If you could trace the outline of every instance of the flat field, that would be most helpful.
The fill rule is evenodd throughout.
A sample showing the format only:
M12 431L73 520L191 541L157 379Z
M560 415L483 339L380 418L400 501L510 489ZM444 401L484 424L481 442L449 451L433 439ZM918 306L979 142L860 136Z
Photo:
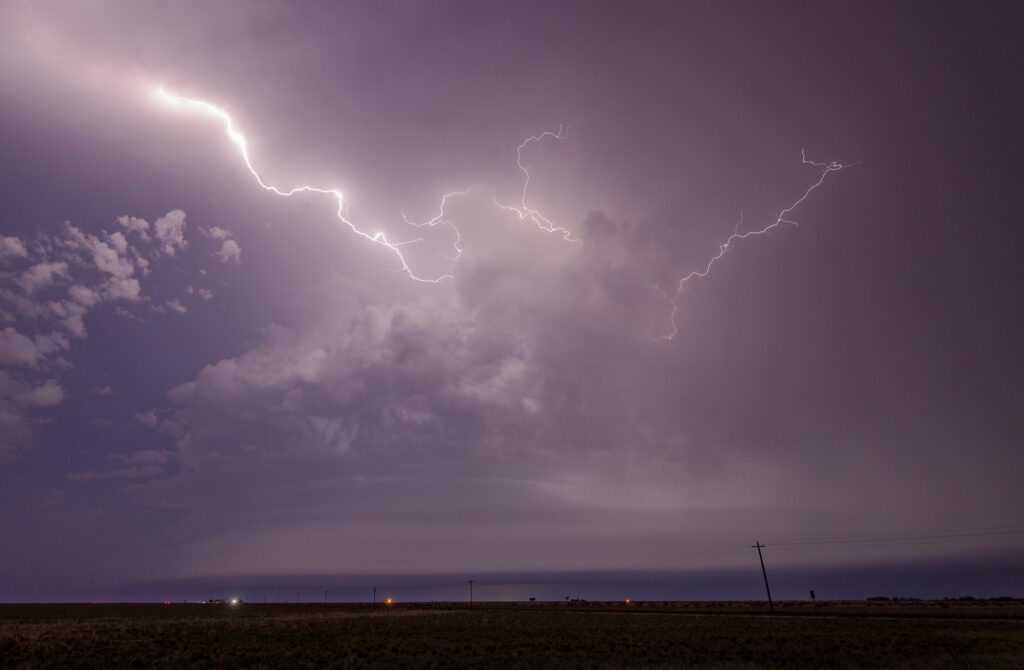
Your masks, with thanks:
M177 667L255 668L350 667L391 668L919 668L923 669L1024 668L1024 602L942 602L826 602L814 608L804 603L779 603L774 617L759 603L480 603L471 612L465 604L371 605L80 604L0 605L0 668Z

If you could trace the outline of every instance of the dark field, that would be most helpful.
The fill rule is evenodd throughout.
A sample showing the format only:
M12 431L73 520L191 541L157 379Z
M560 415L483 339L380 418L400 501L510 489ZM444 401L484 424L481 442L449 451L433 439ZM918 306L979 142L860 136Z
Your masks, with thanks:
M815 608L803 603L781 603L775 616L766 616L764 605L752 603L484 603L469 611L464 604L371 606L367 605L202 605L198 604L0 605L0 667L254 667L505 668L509 667L608 668L929 668L1024 668L1024 602L942 602L827 602Z

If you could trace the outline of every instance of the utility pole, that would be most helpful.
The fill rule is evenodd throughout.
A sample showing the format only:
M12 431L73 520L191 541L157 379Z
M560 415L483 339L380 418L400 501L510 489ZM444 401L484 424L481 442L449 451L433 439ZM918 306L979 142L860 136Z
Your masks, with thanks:
M761 548L765 547L758 542L751 547L757 549L759 557L765 584L771 613L775 612L774 611L773 603L771 597L770 590L764 565Z
M328 592L326 589L324 592L324 603L326 606L327 602L327 598Z
M376 596L377 588L376 586L372 586L373 597L372 601L374 605L376 601Z
M469 602L469 608L472 609L473 607L473 586L474 580L470 579L472 580L467 580L469 584L469 591L470 595Z

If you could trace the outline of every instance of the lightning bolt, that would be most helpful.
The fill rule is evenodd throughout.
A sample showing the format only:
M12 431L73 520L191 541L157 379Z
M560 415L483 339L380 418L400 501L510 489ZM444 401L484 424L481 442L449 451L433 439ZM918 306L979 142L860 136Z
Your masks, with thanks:
M453 231L455 238L453 245L456 252L454 256L444 256L449 260L456 262L461 256L463 251L460 245L461 241L461 233L452 221L445 217L445 208L449 199L467 195L474 190L474 186L464 189L447 193L443 195L440 203L438 214L429 220L422 222L418 222L411 220L405 212L401 213L405 223L411 226L420 228L425 227L434 227L440 225L446 225Z
M167 105L189 109L215 118L222 122L229 140L234 144L247 168L261 188L282 197L308 192L331 196L337 203L336 218L354 233L374 244L384 247L394 255L400 266L399 270L416 282L438 284L455 276L444 272L434 277L424 277L415 273L402 251L402 247L424 241L420 238L396 242L390 241L383 232L369 233L357 226L347 215L348 203L339 189L304 185L285 190L266 182L255 168L250 157L246 138L236 127L232 118L225 109L206 102L171 94L161 86L155 91L156 98ZM679 299L687 283L694 279L707 277L716 262L723 258L738 241L763 235L783 225L798 225L790 216L831 174L856 164L845 165L838 162L816 162L807 159L806 153L801 151L802 165L817 168L820 172L818 178L792 203L778 212L774 219L759 229L742 232L742 217L732 233L719 245L718 250L703 266L680 277L672 293L658 286L654 287L672 307L669 317L671 331L658 338L671 341L678 332ZM579 242L569 230L555 223L527 202L531 176L528 165L523 163L523 153L530 145L549 138L559 140L566 139L566 128L560 124L556 130L547 130L528 137L516 147L516 165L524 177L519 205L503 204L492 194L493 203L502 210L514 213L522 221L530 221L543 231L560 235L564 241ZM446 207L450 199L467 196L475 187L444 193L437 214L426 221L416 222L402 212L402 218L407 225L417 228L445 226L452 230L454 255L444 257L455 263L462 255L460 231L446 215Z
M532 143L541 141L549 137L557 140L566 139L566 129L560 124L557 131L545 131L527 138L516 147L516 163L518 168L523 174L523 186L519 206L503 204L494 197L494 204L505 211L510 211L516 214L520 220L531 220L537 227L550 233L560 233L563 239L567 241L578 242L569 230L554 223L538 211L527 204L527 195L531 177L528 166L523 164L522 159L523 150Z
M249 155L247 139L236 127L232 117L222 108L200 100L191 99L169 93L161 86L154 92L158 100L165 104L175 107L181 107L214 117L222 122L229 140L236 146L248 170L253 176L261 188L282 197L287 197L306 192L324 194L336 200L337 206L335 217L354 233L365 239L390 251L399 262L401 271L417 282L437 284L454 277L449 273L444 273L434 277L423 277L416 274L411 267L402 252L401 247L423 241L419 239L397 242L391 242L383 232L370 233L358 227L347 215L347 203L341 191L335 188L326 188L308 185L297 186L288 190L283 190L266 182L255 168ZM419 227L446 224L454 229L454 225L443 219L443 206L450 196L467 193L469 190L446 195L442 201L442 210L440 215L422 224L413 224ZM461 251L458 247L459 236L456 228L456 253L461 256Z
M819 178L808 187L796 201L778 212L775 219L760 229L740 232L743 222L742 215L732 234L720 244L717 253L712 256L701 269L694 270L679 278L675 292L671 294L659 287L655 287L672 306L670 316L671 332L660 336L660 339L671 341L678 332L677 316L679 309L677 301L686 285L691 279L707 277L716 262L726 255L737 241L767 234L774 229L786 224L798 226L797 222L787 217L811 195L811 193L823 184L828 175L857 164L844 165L838 162L816 162L807 159L805 150L801 150L801 165L816 167L820 170Z

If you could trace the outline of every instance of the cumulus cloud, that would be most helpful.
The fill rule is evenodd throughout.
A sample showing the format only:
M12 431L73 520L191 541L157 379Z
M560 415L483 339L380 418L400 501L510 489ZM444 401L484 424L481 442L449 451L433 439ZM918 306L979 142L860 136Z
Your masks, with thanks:
M140 299L141 293L141 286L138 279L134 278L111 278L103 285L102 290L104 298L108 300L117 300L136 301Z
M232 233L226 229L216 226L208 228L200 228L200 230L204 235L217 240L224 240L232 237Z
M91 307L99 301L100 297L95 290L83 285L78 284L71 286L68 290L68 295L76 302L84 307Z
M13 455L17 448L30 441L32 433L31 427L24 408L15 401L21 384L4 371L0 369L0 462L4 461Z
M136 412L134 415L135 420L146 427L153 428L157 428L158 419L155 410L150 410L146 412Z
M11 236L0 236L0 259L7 257L27 257L28 253L23 243L19 238Z
M46 334L37 334L34 338L34 342L38 350L43 357L69 348L70 344L69 340L64 334L57 332Z
M92 310L109 304L115 313L134 319L139 318L126 308L134 304L153 304L141 279L151 275L155 262L187 249L185 212L177 208L160 217L153 226L139 217L121 216L116 219L117 230L90 232L66 221L57 233L38 232L27 241L11 236L0 236L0 255L5 267L4 285L0 285L0 318L6 321L0 329L0 364L18 370L18 375L6 374L3 380L3 431L7 451L28 440L32 432L26 411L60 404L65 394L58 380L50 378L57 371L71 366L63 354L71 348L71 338L87 338L86 319ZM180 297L167 296L163 287L160 308L182 314L189 310ZM197 298L207 301L213 295L208 289L199 289ZM229 246L225 260L236 259L240 251ZM215 227L211 236L221 236L223 229Z
M478 460L491 453L544 455L558 461L566 450L603 451L625 441L637 449L664 448L664 443L636 431L636 419L649 411L652 424L671 422L655 399L638 411L630 380L658 365L647 354L666 318L666 303L654 287L649 263L635 263L633 256L613 263L585 238L583 250L567 249L558 256L539 256L526 276L515 256L521 249L497 248L464 257L452 299L399 303L377 303L364 289L337 279L306 296L311 307L290 326L271 328L263 342L242 355L217 362L168 394L175 407L173 417L183 431L180 456L186 462L201 462L236 445L249 458L274 458L286 453L356 458L365 466L394 459L426 469L442 455ZM637 231L624 226L614 233L632 241ZM622 323L650 325L648 332L622 327ZM636 259L649 248L635 239ZM623 376L627 360L641 368ZM591 360L622 361L595 367Z
M35 368L46 356L68 348L69 344L68 339L59 333L40 334L30 338L20 333L13 327L7 327L0 331L0 363L7 365Z
M227 239L223 243L220 251L215 254L221 261L226 263L229 262L240 263L241 248L235 240L231 239Z
M91 251L94 263L97 269L119 279L126 278L134 274L134 267L130 259L126 257L127 246L124 237L117 233L118 237L111 239L113 246L92 235L82 235L85 247Z
M118 217L116 222L130 232L134 234L144 241L148 241L150 237L148 233L150 226L146 220L141 218L124 215Z
M154 231L161 244L161 249L166 255L174 256L177 251L185 249L187 245L184 232L186 227L185 212L176 208L154 222Z
M18 365L32 367L36 366L41 354L35 343L29 338L16 331L13 327L8 327L0 331L0 363L7 365Z
M219 226L215 226L208 228L200 227L200 231L203 235L212 239L223 241L219 251L213 254L217 257L224 263L230 262L239 263L240 261L241 250L240 246L235 239L232 232Z
M17 448L31 441L32 431L30 413L36 408L49 407L60 403L64 398L64 392L56 380L50 379L34 382L14 375L0 368L0 462L12 456Z
M24 391L14 396L15 401L19 404L26 407L46 407L59 404L64 399L64 392L56 380L47 380L41 384Z
M502 354L483 344L455 347L474 338L465 325L421 306L377 306L347 315L352 326L334 343L326 331L317 336L290 329L275 329L264 344L236 358L221 361L204 369L193 382L176 387L168 395L177 407L172 417L186 431L180 443L183 457L190 462L206 462L206 445L227 440L222 448L233 444L255 458L274 458L286 454L363 454L368 458L429 458L443 451L460 452L477 443L485 424L495 421L512 430L522 416L503 411L515 405L504 396L525 392L497 360ZM477 383L501 388L488 397L466 390L458 380L468 378ZM459 426L460 418L472 424Z
M124 235L120 232L116 232L108 235L108 240L112 247L120 254L126 254L128 249L128 242Z
M58 300L48 302L47 306L51 315L57 319L57 323L76 337L86 337L86 332L84 318L88 310L87 306L83 305L78 302L70 300Z
M33 293L43 287L53 284L56 280L67 276L67 263L63 262L43 262L35 265L24 271L17 281L18 285L27 293Z
M34 245L28 247L17 238L4 238L3 248L8 250L10 259L22 258L31 261L16 277L10 288L0 291L0 296L10 313L37 323L52 321L76 337L86 337L85 317L91 309L104 302L139 302L146 299L140 277L150 273L151 262L147 257L154 258L166 254L168 249L184 249L184 211L173 210L159 220L157 239L151 239L146 232L150 225L142 218L123 216L116 220L124 231L89 233L66 221L59 235L37 234ZM179 301L169 305L178 311L177 306L183 304Z

